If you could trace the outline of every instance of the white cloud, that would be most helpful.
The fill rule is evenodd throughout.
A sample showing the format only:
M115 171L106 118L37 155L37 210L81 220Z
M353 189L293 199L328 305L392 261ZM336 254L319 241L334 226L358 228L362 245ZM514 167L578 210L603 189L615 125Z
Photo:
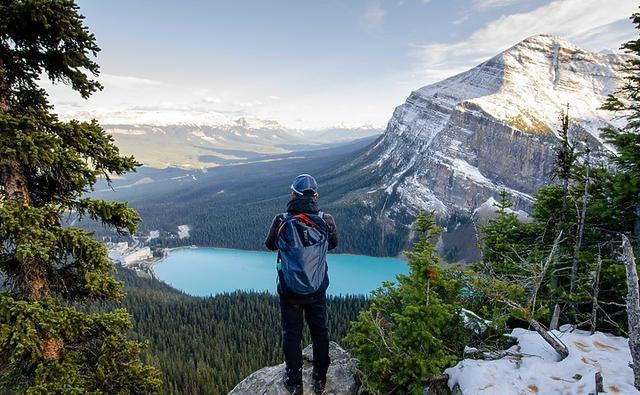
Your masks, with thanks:
M377 29L382 26L387 13L385 9L383 9L379 1L374 1L369 4L364 12L359 19L360 24L364 29L369 31Z
M522 0L474 0L473 3L475 7L480 8L486 8L501 7L517 3L521 1Z
M465 14L456 19L451 22L454 25L459 25L469 20L471 16L470 12Z
M122 88L132 88L142 86L162 86L164 83L160 81L137 77L129 76L124 76L109 74L101 74L98 79L102 84L106 86L110 86Z
M626 19L636 11L636 4L628 0L610 0L605 2L600 0L556 0L529 12L502 16L476 31L464 40L450 43L441 42L422 45L412 45L412 55L419 59L418 73L425 75L440 75L446 60L447 68L463 66L471 67L528 37L537 34L550 34L559 36L591 50L600 50L604 48L617 48L622 42L634 36L633 25ZM486 2L507 0L482 0Z
M597 26L580 34L579 37L573 37L573 40L577 43L587 47L600 50L603 49L609 49L617 51L623 43L629 40L634 34L630 27L630 21L626 18L611 23L609 24Z

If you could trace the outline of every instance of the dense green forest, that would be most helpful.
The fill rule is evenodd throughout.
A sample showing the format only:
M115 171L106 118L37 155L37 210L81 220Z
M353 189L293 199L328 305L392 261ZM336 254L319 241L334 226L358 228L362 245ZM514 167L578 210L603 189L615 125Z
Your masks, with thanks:
M140 277L130 270L119 268L118 277L125 282L126 297L122 303L133 316L135 329L130 336L146 339L149 345L142 359L160 369L163 381L161 393L166 394L225 394L247 375L263 367L279 364L284 360L281 354L281 332L278 296L267 293L237 292L202 298L190 296L180 292L159 281ZM328 302L330 335L332 339L341 342L359 311L369 306L367 299L362 296L329 297ZM307 332L304 344L310 344Z

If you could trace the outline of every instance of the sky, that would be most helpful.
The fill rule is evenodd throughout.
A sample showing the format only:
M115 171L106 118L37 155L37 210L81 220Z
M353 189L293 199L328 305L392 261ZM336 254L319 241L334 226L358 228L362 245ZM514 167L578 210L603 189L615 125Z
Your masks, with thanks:
M55 110L64 117L95 118L102 122L215 123L244 117L274 120L289 128L312 129L340 126L351 127L367 125L384 128L395 107L403 103L411 91L468 69L534 34L554 34L590 50L617 50L622 43L639 35L627 18L639 8L635 0L244 0L77 0L81 10L102 51L97 55L104 90L85 100L65 86L42 83L50 91Z

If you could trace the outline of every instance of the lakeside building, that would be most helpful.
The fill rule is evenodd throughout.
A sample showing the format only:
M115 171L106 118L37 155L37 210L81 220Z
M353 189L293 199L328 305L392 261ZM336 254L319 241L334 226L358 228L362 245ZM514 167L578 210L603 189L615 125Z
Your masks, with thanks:
M117 243L106 243L108 250L109 259L125 267L131 266L131 265L143 260L149 259L153 257L151 250L149 246L141 247L137 245L130 247L127 242L121 242Z

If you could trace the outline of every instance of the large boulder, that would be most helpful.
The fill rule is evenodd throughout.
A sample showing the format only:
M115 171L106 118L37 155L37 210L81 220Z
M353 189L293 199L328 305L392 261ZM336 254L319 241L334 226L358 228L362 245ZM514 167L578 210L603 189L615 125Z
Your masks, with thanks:
M359 387L359 382L356 373L357 360L335 342L330 342L330 353L331 363L327 375L326 395L357 395ZM288 393L283 384L283 377L286 365L282 364L261 369L251 374L236 386L228 395L287 395ZM312 346L308 345L303 351L303 358L304 362L303 369L304 395L312 394L311 385L312 363Z

